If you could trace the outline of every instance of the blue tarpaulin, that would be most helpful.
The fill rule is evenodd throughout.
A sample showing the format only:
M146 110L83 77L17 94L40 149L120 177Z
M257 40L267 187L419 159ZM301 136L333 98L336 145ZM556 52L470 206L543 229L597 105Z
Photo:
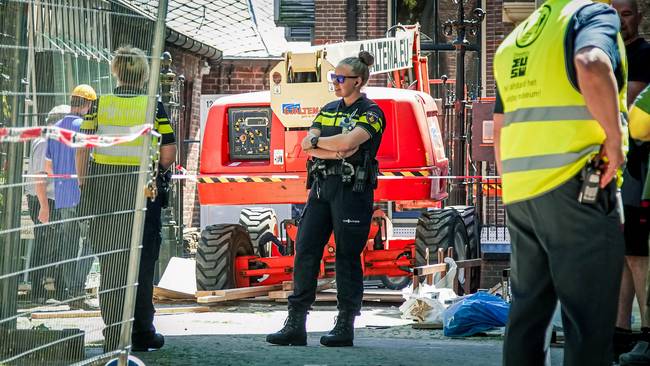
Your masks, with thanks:
M443 314L444 335L450 337L465 337L497 327L502 327L506 325L510 305L499 297L482 292L471 295L456 303L447 308Z

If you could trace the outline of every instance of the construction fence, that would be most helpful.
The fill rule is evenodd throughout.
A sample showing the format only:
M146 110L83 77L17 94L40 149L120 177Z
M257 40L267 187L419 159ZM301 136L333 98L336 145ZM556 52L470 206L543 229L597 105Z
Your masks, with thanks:
M157 109L160 61L167 1L147 1L146 12L134 8L127 2L111 0L0 0L0 365L37 365L102 364L115 357L124 365L130 349L132 323L147 201L154 197L160 136L153 128ZM93 309L102 315L80 319L49 319L48 312L60 310L88 311ZM116 50L128 45L120 51L121 62L116 62Z

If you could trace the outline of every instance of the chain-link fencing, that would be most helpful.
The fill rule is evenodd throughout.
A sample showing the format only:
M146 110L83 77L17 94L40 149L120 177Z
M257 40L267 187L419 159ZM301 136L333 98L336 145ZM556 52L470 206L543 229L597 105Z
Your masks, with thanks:
M101 0L0 0L0 218L0 365L43 365L102 364L116 356L123 365L131 347L131 333L148 325L134 324L134 311L153 312L153 306L136 309L136 297L142 296L141 289L136 290L141 260L156 254L143 242L150 239L159 244L147 228L152 225L147 208L155 197L159 146L172 129L157 96L166 1L148 3L158 14L140 12L127 1Z

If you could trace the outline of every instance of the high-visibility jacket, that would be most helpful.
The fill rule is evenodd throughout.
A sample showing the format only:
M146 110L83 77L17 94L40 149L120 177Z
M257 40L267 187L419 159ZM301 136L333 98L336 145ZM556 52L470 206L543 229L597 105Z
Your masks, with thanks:
M111 135L118 136L129 135L141 129L145 123L148 98L146 95L142 95L130 97L122 97L115 95L105 95L99 98L99 103L97 107L97 128L96 133L101 136ZM96 147L92 153L93 161L98 164L119 165L139 166L142 152L142 147L146 139L152 139L149 135L139 137L133 141L108 147Z
M504 108L504 122L501 130L500 155L502 162L502 173L503 201L507 204L536 197L559 186L577 174L593 156L597 155L606 137L605 132L587 109L584 98L573 84L567 72L567 61L565 55L564 40L573 15L584 6L593 2L585 0L548 0L505 39L497 51L494 62L494 73ZM619 34L618 41L624 79L628 78L624 43ZM619 107L622 114L626 113L626 84L619 92ZM627 131L622 138L627 147Z

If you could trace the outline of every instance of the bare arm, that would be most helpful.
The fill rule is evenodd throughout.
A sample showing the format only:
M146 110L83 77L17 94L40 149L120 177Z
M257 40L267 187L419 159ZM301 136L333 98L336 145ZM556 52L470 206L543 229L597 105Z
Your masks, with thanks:
M36 182L35 191L40 207L38 215L38 219L41 223L45 223L49 222L49 209L50 211L49 202L47 196L47 178L38 178L40 179ZM52 174L52 164L51 160L46 159L45 164L44 171L40 172L41 173Z
M494 132L493 131L494 145L494 149L495 159L497 167L497 174L500 175L502 174L502 162L500 156L500 134L503 124L504 119L504 115L495 113L493 116Z
M361 127L355 127L350 133L344 134L340 134L328 137L323 137L319 139L318 144L319 148L331 151L348 151L357 148L371 137L368 131Z
M176 156L176 144L168 144L160 147L160 155L159 166L164 170L171 166L175 160Z
M87 173L87 169L89 154L89 149L85 148L78 148L76 151L76 168L78 179L79 185L82 186L84 182Z
M320 148L312 149L307 150L306 153L311 156L322 159L330 159L330 160L346 158L353 155L358 149L358 147L348 151L340 152L325 150Z
M604 171L601 177L601 187L605 187L616 175L618 167L623 164L625 158L622 149L623 135L618 102L618 88L610 60L605 52L595 47L586 47L577 52L574 59L579 87L590 113L600 124L606 135L601 154L607 160Z

